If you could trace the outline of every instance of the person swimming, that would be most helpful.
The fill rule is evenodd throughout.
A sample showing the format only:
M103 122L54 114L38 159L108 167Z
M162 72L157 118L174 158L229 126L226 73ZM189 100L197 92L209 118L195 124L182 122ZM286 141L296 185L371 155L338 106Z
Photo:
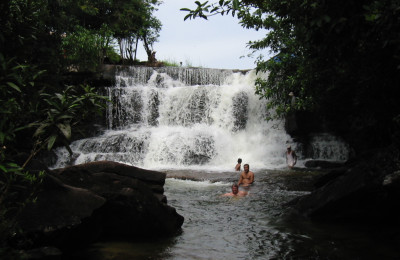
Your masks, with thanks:
M246 196L248 193L244 191L239 191L239 186L237 184L233 184L231 187L232 191L231 193L226 193L220 196Z

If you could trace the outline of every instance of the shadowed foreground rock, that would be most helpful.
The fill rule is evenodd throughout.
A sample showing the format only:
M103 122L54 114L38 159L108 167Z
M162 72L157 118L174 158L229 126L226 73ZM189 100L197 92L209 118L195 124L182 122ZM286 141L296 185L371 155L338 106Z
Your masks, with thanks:
M354 162L344 167L332 170L321 178L315 183L316 189L308 195L300 197L289 203L291 206L303 215L312 219L328 221L362 223L375 223L391 225L400 225L400 212L397 210L400 206L400 182L399 159L400 157L398 149L393 149L386 151L374 151L372 155L365 155L365 159Z
M46 177L43 183L36 203L29 204L25 207L18 220L20 226L31 241L30 248L37 248L47 246L53 246L63 251L85 246L89 243L101 238L114 237L126 237L132 239L144 237L151 237L174 234L179 230L184 220L173 208L167 205L163 190L166 174L159 172L146 170L110 161L101 161L68 167L51 171Z

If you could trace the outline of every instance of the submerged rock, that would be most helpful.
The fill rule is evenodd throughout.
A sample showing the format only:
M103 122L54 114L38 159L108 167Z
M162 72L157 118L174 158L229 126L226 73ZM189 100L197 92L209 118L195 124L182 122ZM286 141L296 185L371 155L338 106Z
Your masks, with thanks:
M127 237L131 238L152 237L163 235L171 235L178 231L183 223L184 218L176 212L174 208L167 205L166 198L163 194L163 187L166 177L165 173L141 169L136 167L109 161L102 161L67 167L50 171L45 178L35 203L28 204L23 210L18 219L19 225L24 232L25 236L30 238L30 248L36 248L48 246L58 247L62 250L68 250L84 246L93 241L110 236L115 237Z

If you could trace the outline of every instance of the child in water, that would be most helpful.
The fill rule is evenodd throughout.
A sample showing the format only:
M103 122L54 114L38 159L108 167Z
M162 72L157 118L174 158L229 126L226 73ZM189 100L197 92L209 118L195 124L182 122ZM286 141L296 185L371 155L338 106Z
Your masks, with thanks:
M240 158L238 158L237 165L235 166L235 170L238 171L242 170L241 169L241 165L242 159Z

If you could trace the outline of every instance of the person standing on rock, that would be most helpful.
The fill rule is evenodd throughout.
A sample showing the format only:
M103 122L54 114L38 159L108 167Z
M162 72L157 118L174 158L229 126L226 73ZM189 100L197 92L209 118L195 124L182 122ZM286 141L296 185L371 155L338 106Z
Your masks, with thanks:
M290 144L287 148L286 155L286 159L288 166L290 169L294 167L294 166L297 162L297 156L294 150L292 150Z
M242 170L241 169L241 167L242 159L240 158L238 158L237 165L235 166L235 170L238 171Z

